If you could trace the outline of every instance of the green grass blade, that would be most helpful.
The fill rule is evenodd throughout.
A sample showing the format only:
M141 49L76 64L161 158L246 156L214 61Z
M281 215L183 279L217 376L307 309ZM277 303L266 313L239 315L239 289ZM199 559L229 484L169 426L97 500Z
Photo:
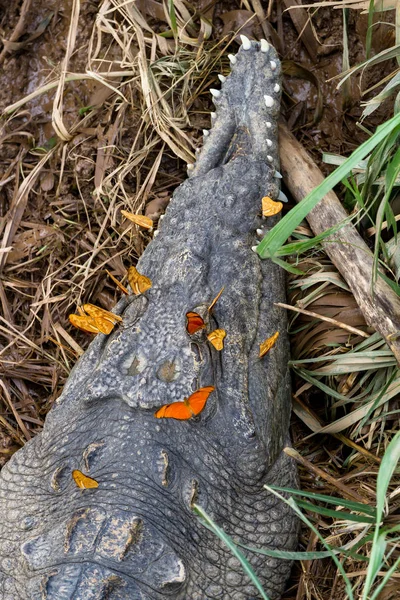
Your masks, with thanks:
M331 552L331 558L335 563L343 578L348 596L348 600L354 600L354 597L351 584L347 576L342 564L334 552L332 552L330 547L316 527L313 524L301 511L293 498L286 498L280 494L268 485L264 485L265 489L277 497L291 507L296 514L313 532L315 534L326 549Z
M220 538L240 562L245 572L249 577L257 589L264 600L269 600L250 564L244 555L225 532L215 523L200 506L194 504L193 507L194 511L199 515L206 525L210 529Z
M340 519L354 522L365 523L365 524L374 523L374 519L372 517L360 515L349 513L342 511L337 511L306 502L300 499L297 503L299 507L314 513L322 515L331 517L335 519Z
M361 512L373 517L375 516L375 509L366 504L361 503L341 498L334 497L322 494L289 488L275 486L271 486L271 489L282 492L286 492L290 494L317 500L320 501L338 506L342 506L350 510Z
M343 554L355 557L359 560L366 560L365 558L359 555L352 554L343 548L330 547L330 550L324 551L305 552L301 551L290 551L276 550L260 548L256 548L242 544L238 545L252 552L264 555L269 557L292 561L297 560L315 560L332 557L332 553L337 554Z
M322 198L336 185L351 172L352 168L362 160L384 139L400 124L400 114L397 114L385 123L378 127L374 135L355 150L350 157L304 198L301 202L282 218L278 224L274 226L257 247L257 252L261 258L265 258L274 256L294 230Z
M381 521L383 517L386 504L386 496L389 484L400 459L400 431L393 438L389 444L382 459L377 478L377 506L375 532L371 550L370 559L367 571L363 593L362 600L367 600L373 584L378 574L382 567L386 545L386 534L380 529Z

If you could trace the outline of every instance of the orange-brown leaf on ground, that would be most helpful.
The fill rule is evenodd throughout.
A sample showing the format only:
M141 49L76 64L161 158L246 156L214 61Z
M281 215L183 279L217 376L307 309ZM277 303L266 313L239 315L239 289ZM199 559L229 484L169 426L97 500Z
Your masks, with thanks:
M150 231L153 229L153 224L154 226L153 220L149 217L144 215L140 215L129 212L125 210L121 210L121 214L128 219L137 225Z
M260 344L259 357L260 358L261 358L267 354L275 344L279 336L279 332L278 331L268 338L262 343Z
M226 331L223 329L215 329L207 335L207 338L217 351L221 351L223 349L224 345L224 339L226 336Z
M282 202L273 201L270 197L266 196L262 198L262 213L264 217L268 217L273 216L277 214L282 210L283 206Z
M143 293L152 287L152 283L150 279L144 275L140 274L134 266L130 266L128 270L128 274L127 274L129 285L131 286L132 290L135 295L139 295Z
M153 414L157 418L171 418L179 420L187 420L194 416L198 415L204 408L210 394L215 390L215 386L208 386L199 389L181 402L176 402L164 405Z
M72 476L74 481L79 488L84 489L89 489L98 488L99 486L98 482L94 479L86 475L79 470L72 470Z

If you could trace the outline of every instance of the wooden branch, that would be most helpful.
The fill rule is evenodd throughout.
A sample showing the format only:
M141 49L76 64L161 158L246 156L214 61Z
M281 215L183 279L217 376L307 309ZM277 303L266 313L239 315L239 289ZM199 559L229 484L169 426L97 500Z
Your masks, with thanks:
M386 282L379 275L372 289L373 254L352 224L347 224L321 244L349 286L361 310L368 325L374 328L386 340L400 367L400 299ZM308 193L323 181L323 175L303 146L297 141L284 124L279 124L281 170L286 184L296 202L300 202ZM349 216L332 190L325 196L307 216L307 220L314 234L317 235L344 221Z

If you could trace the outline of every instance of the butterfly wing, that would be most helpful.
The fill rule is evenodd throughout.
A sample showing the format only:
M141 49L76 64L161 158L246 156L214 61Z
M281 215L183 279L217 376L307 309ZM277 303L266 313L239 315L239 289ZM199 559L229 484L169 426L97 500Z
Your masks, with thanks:
M266 355L269 351L275 344L279 336L279 332L277 331L270 337L262 343L260 344L259 357L260 358L261 358Z
M99 307L88 303L83 305L83 310L89 315L95 319L101 318L102 319L107 320L114 324L118 322L122 322L122 318L118 315L117 315Z
M187 420L191 418L193 414L189 407L183 402L177 402L169 404L163 406L154 413L155 418L171 418L179 420Z
M82 331L96 334L100 332L95 321L92 317L73 314L70 314L69 317L71 324Z
M191 335L202 329L206 326L204 321L203 319L198 313L194 312L188 312L186 313L187 323L187 332Z
M72 476L74 481L79 488L83 489L87 489L98 488L99 484L96 480L86 475L79 470L73 470L72 472Z
M215 329L215 330L211 332L207 336L207 337L209 341L214 347L217 351L221 351L223 349L224 345L224 339L226 336L226 331L223 329Z
M270 197L266 196L262 198L262 213L264 217L268 217L273 216L277 214L282 210L283 206L282 202L277 202L273 200Z
M208 386L199 389L195 392L187 399L187 403L188 403L193 415L198 415L204 408L208 399L209 395L215 390L215 386Z
M134 294L139 295L143 293L152 287L152 283L149 278L139 273L135 267L131 266L128 270L127 277L128 277L128 281L131 287Z

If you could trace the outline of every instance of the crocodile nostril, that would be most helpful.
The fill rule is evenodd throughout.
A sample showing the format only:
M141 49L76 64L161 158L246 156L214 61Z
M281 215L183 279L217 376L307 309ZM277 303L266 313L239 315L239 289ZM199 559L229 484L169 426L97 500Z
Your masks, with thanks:
M180 366L174 361L169 361L167 360L159 366L156 372L158 379L167 383L170 383L174 381L179 378L180 372Z

